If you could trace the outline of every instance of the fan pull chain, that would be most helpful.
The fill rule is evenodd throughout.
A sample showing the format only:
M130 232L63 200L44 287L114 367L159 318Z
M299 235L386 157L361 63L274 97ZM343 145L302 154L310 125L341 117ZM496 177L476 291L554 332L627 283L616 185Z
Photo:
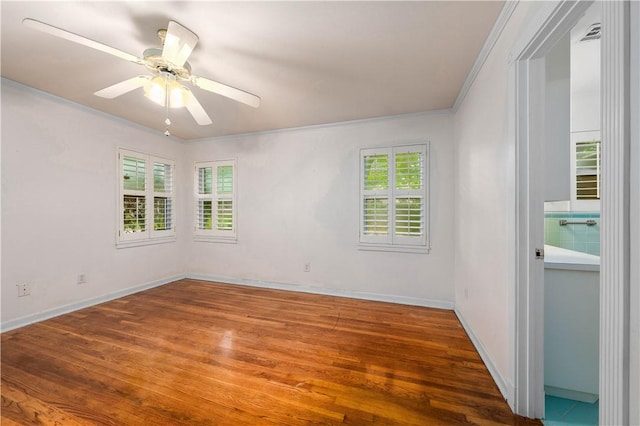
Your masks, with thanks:
M167 127L166 128L165 133L164 131L165 136L169 136L170 134L168 127L171 123L170 119L169 118L169 109L170 95L169 91L170 87L169 83L169 79L165 79L165 100L166 116L165 123Z

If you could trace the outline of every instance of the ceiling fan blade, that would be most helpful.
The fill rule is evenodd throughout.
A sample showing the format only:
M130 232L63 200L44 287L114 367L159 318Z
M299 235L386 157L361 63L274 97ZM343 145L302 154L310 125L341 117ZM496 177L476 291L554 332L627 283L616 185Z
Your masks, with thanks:
M248 92L217 82L202 77L192 76L190 80L194 85L200 88L246 104L255 108L259 107L261 101L259 97Z
M94 93L96 95L103 98L112 99L122 95L145 85L150 78L149 76L140 75L113 85L105 88Z
M186 94L186 101L185 106L195 120L199 125L207 125L212 124L212 121L206 112L191 91L187 89L185 90Z
M187 60L199 40L196 34L174 21L169 21L163 47L162 56L166 61L177 67L182 67Z
M60 38L61 38L89 47L137 64L144 65L144 60L136 56L107 45L101 43L73 33L30 18L27 18L22 21L24 25Z

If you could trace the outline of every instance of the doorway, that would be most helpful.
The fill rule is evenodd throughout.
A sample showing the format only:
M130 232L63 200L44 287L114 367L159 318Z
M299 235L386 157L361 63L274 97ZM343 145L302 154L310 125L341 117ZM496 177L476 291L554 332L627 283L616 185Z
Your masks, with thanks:
M544 368L543 285L544 263L541 256L536 256L536 249L543 247L543 181L536 178L544 173L544 112L545 74L544 59L551 49L578 21L594 2L563 2L542 5L540 12L513 51L516 113L514 118L516 145L516 265L514 358L515 396L514 404L518 414L541 419L544 415ZM600 309L600 351L599 368L600 424L629 424L629 308L628 295L630 286L629 239L629 115L629 2L598 2L602 8L602 64L602 121L603 158L602 215L601 232L607 237L601 238Z
M597 425L599 406L599 276L601 144L601 111L600 107L601 65L600 44L601 22L600 3L594 3L565 35L561 37L545 56L544 174L541 178L544 182L544 270L543 274L544 370L544 423Z

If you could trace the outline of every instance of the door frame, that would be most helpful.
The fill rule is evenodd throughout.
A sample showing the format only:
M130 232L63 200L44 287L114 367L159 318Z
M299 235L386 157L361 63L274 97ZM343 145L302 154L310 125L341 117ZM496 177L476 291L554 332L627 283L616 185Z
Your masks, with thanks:
M562 36L567 33L594 2L590 1L544 3L515 45L510 57L515 99L514 127L516 154L516 216L514 322L512 365L515 384L514 406L516 413L537 419L544 416L544 322L543 261L535 258L535 247L543 248L543 179L535 178L543 175L544 143L544 57ZM600 2L603 8L602 66L602 136L603 164L601 238L600 313L600 424L629 424L629 270L629 234L629 146L629 2L605 2Z
M544 176L545 57L556 44L576 23L593 2L570 2L547 3L535 17L530 32L525 34L512 53L516 87L515 91L516 173L516 245L515 249L516 263L515 320L515 412L528 417L544 418L544 260L536 258L535 249L544 247L544 179L539 177Z

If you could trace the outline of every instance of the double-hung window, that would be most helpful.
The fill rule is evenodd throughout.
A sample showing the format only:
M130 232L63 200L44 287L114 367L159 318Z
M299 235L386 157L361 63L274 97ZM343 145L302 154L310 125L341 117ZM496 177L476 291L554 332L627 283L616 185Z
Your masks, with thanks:
M362 149L360 153L360 249L417 252L427 253L429 248L428 226L428 144L380 148Z
M118 154L119 182L119 209L117 242L119 247L141 245L175 240L174 189L174 177L175 165L173 161L151 155L127 150L119 149Z
M236 195L236 160L226 160L224 161L202 162L196 163L195 168L195 234L196 240L227 242L236 242L236 212L237 208Z

